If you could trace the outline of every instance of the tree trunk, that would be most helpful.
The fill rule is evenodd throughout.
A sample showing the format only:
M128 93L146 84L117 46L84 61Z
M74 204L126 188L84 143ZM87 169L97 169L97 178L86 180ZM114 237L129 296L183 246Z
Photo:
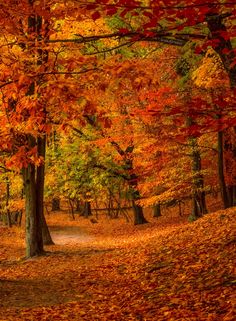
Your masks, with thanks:
M232 173L232 169L235 165L236 159L236 146L235 142L236 132L236 127L232 128L229 128L223 131L224 152L232 155L229 159L229 157L224 158L224 170L228 177L231 177L231 181L229 185L227 185L228 202L230 207L235 205L236 199L236 178L235 174Z
M133 184L132 191L132 205L134 216L134 225L136 225L148 223L148 222L144 216L143 209L141 206L136 204L135 201L140 199L140 196L139 191L135 190Z
M221 190L221 194L223 203L225 209L229 207L229 202L228 198L227 191L224 174L224 164L223 139L223 133L224 132L220 131L218 133L218 170L219 182Z
M181 217L183 215L182 211L181 202L179 199L178 203L179 211L179 216Z
M26 259L35 256L42 255L44 252L43 246L42 231L41 216L40 218L39 213L36 209L37 204L36 197L36 193L35 168L34 164L29 164L28 167L23 169L23 177L25 193L25 204L26 224L25 222L26 230Z
M45 166L44 162L37 167L36 186L37 193L36 198L36 209L38 213L37 215L41 218L43 242L44 245L53 245L54 243L51 237L46 221L44 214L44 192L45 170ZM42 137L38 137L38 156L43 158L43 160L45 160L46 148L46 138L44 134Z
M88 218L88 217L92 215L91 204L91 202L87 201L85 201L84 208L84 217Z
M201 161L201 157L198 145L197 138L190 136L189 141L191 148L192 168L193 176L192 191L193 189L192 196L192 212L189 218L192 220L195 220L201 217L202 215L207 213L206 201L205 196L204 185L204 181L203 177L201 173L202 168ZM194 123L191 117L187 117L187 126L192 126Z
M58 198L53 198L52 201L52 205L51 210L54 211L59 211L60 209L60 199Z
M139 200L141 197L139 192L137 188L138 178L139 177L135 174L133 172L130 176L129 183L128 181L131 190L131 194L132 198L131 198L134 216L134 225L143 224L147 223L149 222L145 219L142 207L136 204L135 201ZM131 159L127 159L126 162L126 168L131 171L133 170L133 164Z
M10 182L8 176L6 176L6 209L7 221L8 227L12 227L11 214L9 208L10 192Z
M155 204L154 209L153 207L154 212L153 216L154 218L158 218L161 217L161 207L160 203L156 203L158 204Z
M73 200L69 198L68 200L69 206L71 210L71 215L73 220L75 220L74 209Z
M216 11L211 14L207 14L207 24L210 31L209 39L215 40L215 44L214 49L219 55L221 59L225 69L227 71L230 81L230 85L233 90L236 86L236 65L234 62L236 58L236 55L234 50L230 39L227 35L227 29L224 20L230 14L228 13L220 14ZM228 196L227 193L227 188L224 180L223 165L223 146L221 152L220 149L218 154L219 158L218 167L221 190L222 197L225 208L235 205L236 188L236 184L232 185L228 190ZM231 147L231 151L233 152L233 159L236 160L236 147L234 142ZM218 146L219 144L219 140L222 140L223 145L223 138L220 136L224 134L222 132L218 137ZM234 131L236 132L236 127L234 127ZM233 180L236 180L235 176Z
M148 222L144 216L143 209L143 208L135 203L136 200L140 199L140 195L139 197L137 197L137 193L138 195L140 194L136 191L135 190L134 195L135 195L133 199L132 200L132 205L134 216L134 225L136 225L148 223Z
M83 210L81 203L82 202L78 199L76 199L76 212L81 213Z
M148 222L145 218L144 216L142 207L136 204L134 200L132 200L132 204L134 216L134 225L136 225L148 223Z
M48 226L46 222L45 216L43 214L41 218L42 222L42 228L43 244L46 245L53 245L55 244L52 239Z

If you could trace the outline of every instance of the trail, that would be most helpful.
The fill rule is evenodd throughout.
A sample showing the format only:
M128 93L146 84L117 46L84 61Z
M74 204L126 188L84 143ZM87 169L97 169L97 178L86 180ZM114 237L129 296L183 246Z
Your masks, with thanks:
M68 227L62 226L54 226L50 228L50 232L53 240L56 245L65 245L80 244L89 243L94 240L94 237L93 237L87 233L81 228L76 226L66 226Z

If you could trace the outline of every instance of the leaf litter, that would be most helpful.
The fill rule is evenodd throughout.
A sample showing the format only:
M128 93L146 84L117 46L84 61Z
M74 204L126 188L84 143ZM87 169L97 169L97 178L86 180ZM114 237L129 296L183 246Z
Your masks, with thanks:
M0 281L0 320L107 320L111 321L120 320L174 320L219 320L230 321L235 319L235 255L236 237L235 208L207 215L193 223L179 222L163 217L154 222L140 226L123 225L118 221L105 224L101 223L92 226L87 220L66 223L64 234L69 235L70 226L75 225L72 229L73 236L79 225L83 239L87 237L86 242L66 242L46 248L49 252L44 256L25 261L20 259L24 254L23 231L17 228L9 229L1 227ZM54 224L53 220L48 224Z

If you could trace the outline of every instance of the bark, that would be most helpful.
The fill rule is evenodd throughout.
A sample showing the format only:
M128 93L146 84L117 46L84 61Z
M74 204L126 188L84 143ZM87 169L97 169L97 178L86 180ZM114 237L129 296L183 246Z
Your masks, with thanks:
M136 225L148 223L148 222L144 216L143 209L142 207L136 204L136 200L140 199L140 196L136 196L140 194L136 191L135 190L133 194L135 195L132 200L132 205L134 216L134 225Z
M78 199L76 199L76 212L82 213L81 212L83 211L81 203L82 202Z
M153 209L154 211L153 217L156 218L160 217L161 215L161 207L160 203L159 203L155 205Z
M54 243L51 237L46 221L44 214L44 192L45 170L45 166L43 162L41 165L37 167L36 186L37 195L36 196L36 209L38 213L37 215L41 218L42 233L43 239L43 244L46 245L53 245ZM38 156L42 157L45 161L46 147L46 138L44 134L42 137L38 137Z
M71 211L71 215L73 220L75 220L74 209L73 200L69 198L68 201Z
M225 173L229 173L227 175L233 179L233 182L231 184L227 186L227 190L229 206L235 206L236 200L236 184L235 186L236 177L234 176L232 177L232 160L233 158L233 160L235 164L236 156L236 146L234 142L234 141L236 134L236 127L234 127L234 128L230 130L230 129L223 131L223 135L224 151L227 152L232 155L232 158L232 159L227 158L224 159L224 167Z
M58 198L53 198L52 201L52 206L51 210L54 211L59 211L60 209L60 199Z
M86 218L92 215L91 204L91 202L87 201L85 201L84 208L84 217L86 217Z
M27 167L23 169L23 176L25 195L25 212L26 216L25 220L26 220L25 224L26 232L26 259L34 256L42 255L44 252L43 246L42 231L41 216L40 218L39 213L36 209L36 182L35 178L36 174L35 165L30 163Z
M143 210L142 207L136 204L136 201L140 199L141 197L139 192L137 188L138 180L138 176L134 173L133 172L130 176L128 183L130 187L131 193L132 198L131 199L134 216L134 225L136 225L148 223L148 222L144 216ZM127 171L132 172L133 170L133 163L131 158L127 158L125 162L125 168ZM129 146L127 150L129 151L133 151L133 146Z
M230 206L228 197L224 174L224 158L223 139L223 133L224 132L220 131L218 133L218 171L219 181L221 192L222 199L223 203L225 209L229 207Z
M179 216L181 217L183 215L182 211L181 202L179 199L178 203L179 211Z
M127 147L125 151L121 149L121 147L114 141L110 142L115 148L120 155L122 158L123 156L124 163L123 168L127 174L128 175L125 175L126 180L128 176L128 183L130 187L131 191L132 199L131 199L133 211L134 213L134 225L148 223L144 216L142 207L136 204L135 201L141 198L138 189L137 191L137 186L138 176L135 174L131 172L133 172L133 168L132 153L134 149L134 145L131 145Z
M136 225L148 223L148 222L145 218L144 216L142 207L136 204L134 200L132 200L132 204L134 216L134 225Z
M133 189L132 194L132 205L134 216L134 225L136 225L148 223L148 222L144 216L143 209L142 207L136 204L136 201L140 199L140 195L138 191Z
M204 187L204 181L202 176L200 173L201 169L201 158L200 153L196 145L192 153L193 172L195 176L195 174L197 174L195 178L194 177L194 182L193 203L193 208L194 216L197 218L202 216L202 215L207 213L206 203ZM195 143L196 144L196 140Z
M9 206L10 194L10 184L8 176L6 178L6 209L7 221L8 227L12 227L11 215L10 211L8 207Z
M210 31L209 39L216 40L215 43L217 44L214 48L219 55L221 59L225 69L227 71L230 81L230 85L232 89L236 89L236 65L234 62L236 58L236 55L229 37L228 38L227 29L225 25L224 20L230 13L218 14L218 12L213 13L208 15L207 18L207 22L208 28ZM219 159L218 165L219 177L223 202L225 208L235 205L236 185L229 186L228 191L224 180L223 163L224 155L223 151L223 147L219 147L218 159ZM232 150L234 161L236 158L236 147L234 143L230 147L231 152ZM218 135L218 144L223 144L223 133ZM234 127L234 131L236 132L236 127ZM236 177L233 178L236 180Z
M207 209L206 204L206 200L204 188L204 181L203 177L201 173L202 168L201 161L201 157L196 137L190 136L189 141L191 147L192 169L194 177L193 179L192 190L193 190L192 195L192 212L189 219L194 220L198 218L199 218L208 212ZM194 124L194 123L191 117L187 117L187 125L190 126Z

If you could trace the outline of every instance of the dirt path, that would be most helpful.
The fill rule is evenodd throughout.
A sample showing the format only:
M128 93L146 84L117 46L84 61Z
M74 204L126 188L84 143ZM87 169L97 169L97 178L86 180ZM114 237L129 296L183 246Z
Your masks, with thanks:
M81 228L76 226L69 226L65 227L59 226L52 226L54 227L50 227L50 229L51 235L53 240L56 245L67 245L87 243L88 243L95 239Z

